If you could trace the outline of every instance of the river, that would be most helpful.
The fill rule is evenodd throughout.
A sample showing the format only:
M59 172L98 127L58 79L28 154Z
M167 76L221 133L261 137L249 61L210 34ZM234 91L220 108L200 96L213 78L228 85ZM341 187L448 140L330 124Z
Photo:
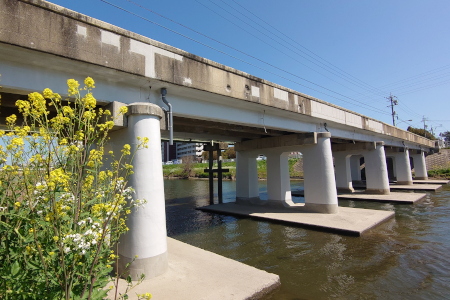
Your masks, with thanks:
M169 236L181 241L275 274L280 275L281 288L264 300L328 299L450 299L450 186L444 186L442 190L435 193L427 193L427 197L418 204L410 205L401 204L397 205L362 201L339 200L339 206L396 211L396 217L372 229L360 237L355 237L248 219L207 213L194 209L198 207L208 205L208 180L165 180L167 227ZM224 192L224 202L235 201L235 181L225 181L223 186ZM303 189L303 181L291 181L292 190ZM265 181L260 181L259 186L263 198L267 197ZM303 198L295 198L299 203Z

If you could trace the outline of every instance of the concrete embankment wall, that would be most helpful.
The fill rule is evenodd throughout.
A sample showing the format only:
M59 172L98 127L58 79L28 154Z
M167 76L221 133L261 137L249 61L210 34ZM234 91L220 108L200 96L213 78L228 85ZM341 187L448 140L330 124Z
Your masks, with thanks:
M450 167L450 149L441 149L439 153L431 154L433 155L428 155L426 158L426 165L428 170L430 170L444 168Z

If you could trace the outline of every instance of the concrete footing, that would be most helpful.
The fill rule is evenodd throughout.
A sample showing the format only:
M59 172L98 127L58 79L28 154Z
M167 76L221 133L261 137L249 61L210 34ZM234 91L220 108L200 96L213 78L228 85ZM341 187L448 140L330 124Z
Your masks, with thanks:
M402 190L421 191L436 191L442 188L442 185L432 184L419 184L405 185L397 184L393 184L389 186L391 190Z
M387 202L399 204L412 204L424 198L427 195L423 193L415 193L395 192L388 194L377 194L367 193L367 191L358 190L352 193L338 193L338 198L340 199L359 200L364 201ZM304 193L303 189L298 191L292 192L292 196L300 197L304 197Z
M283 223L296 226L313 228L325 231L339 232L345 234L359 236L369 229L393 217L395 212L390 211L352 208L346 207L340 207L335 214L328 214L314 213L288 208L283 208L275 209L271 207L252 205L241 205L234 203L226 203L224 204L212 205L198 208L199 210L228 215L234 215L243 217L247 217L269 221ZM303 205L296 205L300 207Z
M413 181L413 184L440 184L444 185L449 183L450 181L450 180L441 179L443 180L435 179L421 179L416 177Z
M370 194L363 192L356 192L354 193L346 193L338 194L338 198L340 199L359 200L364 201L387 202L397 204L413 204L427 196L423 193L410 193L392 192L389 194Z
M130 300L138 299L137 294L151 293L154 299L183 299L187 300L196 299L212 300L221 299L232 299L237 300L262 298L280 286L279 276L241 263L168 237L167 242L169 258L169 270L162 275L144 281L131 290L128 294ZM119 285L119 292L124 293L127 285L126 281L121 279ZM108 299L114 299L114 289L108 293Z

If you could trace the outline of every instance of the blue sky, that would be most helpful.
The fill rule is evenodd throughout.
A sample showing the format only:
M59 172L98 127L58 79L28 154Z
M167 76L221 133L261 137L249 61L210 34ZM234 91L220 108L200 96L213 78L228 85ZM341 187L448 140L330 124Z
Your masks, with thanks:
M398 127L405 129L408 125L423 128L422 118L427 118L426 124L437 132L450 131L450 1L444 0L273 0L79 0L52 0L51 2L223 64L388 123L392 125L392 116L387 98L391 93L399 99L395 110L398 114Z

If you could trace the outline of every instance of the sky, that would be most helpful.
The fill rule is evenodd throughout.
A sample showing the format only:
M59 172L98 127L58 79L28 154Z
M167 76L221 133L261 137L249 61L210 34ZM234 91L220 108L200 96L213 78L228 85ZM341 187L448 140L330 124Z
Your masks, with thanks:
M391 102L388 98L392 95L398 104L394 106L396 125L405 130L408 126L424 129L424 124L436 134L450 130L450 1L444 0L210 0L51 0L51 2L225 65L387 123L392 124Z

